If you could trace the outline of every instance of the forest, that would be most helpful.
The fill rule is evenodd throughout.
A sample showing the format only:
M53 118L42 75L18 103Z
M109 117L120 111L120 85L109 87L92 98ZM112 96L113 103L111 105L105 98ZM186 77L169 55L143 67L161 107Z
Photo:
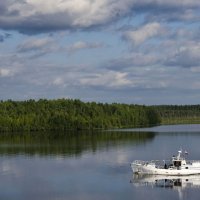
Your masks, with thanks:
M26 101L14 101L10 100L4 101L0 101L0 131L3 132L29 131L33 131L68 130L84 130L103 129L124 128L145 127L160 124L161 120L159 115L155 108L153 107L141 105L137 105L129 104L131 105L117 103L107 104L91 102L83 102L79 100L66 99L48 100L44 99L36 100L31 99Z
M173 124L200 123L200 105L166 105L150 106L130 104L126 104L114 103L110 104L106 103L85 102L75 99L66 99L48 100L44 99L36 100L31 99L26 101L16 101L10 100L4 101L0 101L0 132L34 131L77 130L100 130L120 128L126 128L147 127L162 124Z
M199 124L200 122L200 105L162 105L158 106L152 106L153 109L157 112L161 119L161 123L164 124Z

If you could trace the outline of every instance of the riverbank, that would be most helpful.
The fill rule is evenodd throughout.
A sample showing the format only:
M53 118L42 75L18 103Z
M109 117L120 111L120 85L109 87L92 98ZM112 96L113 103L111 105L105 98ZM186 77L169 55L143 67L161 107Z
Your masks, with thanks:
M200 105L162 105L158 106L153 106L153 107L159 115L161 119L161 124L200 124Z
M156 124L160 124L160 118L157 112L153 108L149 106L129 104L125 104L113 103L112 104L91 102L83 102L79 100L65 99L49 100L43 99L39 99L41 100L15 101L9 100L0 102L0 131L3 132L9 131L7 132L26 131L54 131L61 130L59 131L72 130L94 130L98 129L103 130L103 129L137 127L147 127Z
M170 125L181 124L200 124L200 117L190 117L186 118L173 118L167 119L163 118L161 122L161 125L168 125L172 124Z

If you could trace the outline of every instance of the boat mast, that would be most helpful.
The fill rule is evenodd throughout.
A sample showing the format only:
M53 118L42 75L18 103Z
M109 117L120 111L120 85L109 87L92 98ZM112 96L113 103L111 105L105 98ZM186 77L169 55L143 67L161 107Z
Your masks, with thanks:
M178 151L177 160L180 160L182 152L182 150L180 150Z

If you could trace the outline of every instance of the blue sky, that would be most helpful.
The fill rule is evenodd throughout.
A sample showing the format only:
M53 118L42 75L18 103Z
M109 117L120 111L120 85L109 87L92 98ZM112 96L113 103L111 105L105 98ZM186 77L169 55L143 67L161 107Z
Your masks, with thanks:
M8 99L19 100L47 98L47 99L68 98L76 98L86 101L131 103L138 104L199 104L200 94L200 0L194 0L78 0L5 0L0 2L0 99L4 100Z

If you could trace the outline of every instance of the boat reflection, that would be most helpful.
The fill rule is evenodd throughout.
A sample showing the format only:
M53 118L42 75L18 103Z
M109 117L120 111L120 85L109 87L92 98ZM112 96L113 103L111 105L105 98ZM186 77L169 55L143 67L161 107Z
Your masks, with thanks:
M155 175L141 175L135 174L134 173L133 178L131 181L136 187L141 186L148 186L166 188L180 189L189 188L200 188L200 175L181 176L173 176Z
M133 183L135 187L143 186L143 187L147 186L151 186L152 188L156 187L157 188L163 188L167 189L169 188L174 190L178 192L178 194L179 200L183 200L188 199L187 193L187 189L191 188L200 189L200 175L180 176L175 176L155 175L142 175L134 174L132 179L131 182L132 183Z

